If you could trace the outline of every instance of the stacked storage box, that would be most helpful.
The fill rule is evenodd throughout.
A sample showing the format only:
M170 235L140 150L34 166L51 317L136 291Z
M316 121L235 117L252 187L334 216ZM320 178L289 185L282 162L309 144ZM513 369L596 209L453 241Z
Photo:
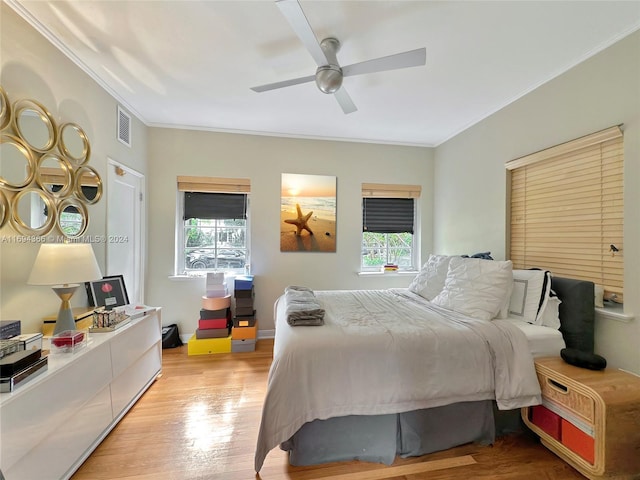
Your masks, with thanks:
M223 273L208 273L207 280L206 295L202 297L202 306L196 332L188 342L188 355L195 355L231 352L231 337L230 333L231 319L231 297L226 286Z
M233 319L232 338L232 352L246 352L255 350L255 346L257 334L257 327L256 312L254 308L254 295L253 275L235 277L234 289L235 305L235 315Z
M0 393L12 392L18 385L43 372L47 369L48 357L42 354L42 333L21 335L21 321L17 320L0 321Z

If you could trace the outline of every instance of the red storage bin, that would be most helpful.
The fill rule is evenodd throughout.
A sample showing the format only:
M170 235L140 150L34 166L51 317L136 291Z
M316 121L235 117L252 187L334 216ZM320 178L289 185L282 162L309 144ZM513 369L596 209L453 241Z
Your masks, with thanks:
M592 464L594 464L595 458L595 439L566 420L562 418L562 424L561 443L574 452Z
M540 428L555 439L559 441L561 440L561 417L545 407L541 405L531 407L531 422Z
M227 318L223 318L219 319L202 319L198 320L198 329L221 329L227 327Z

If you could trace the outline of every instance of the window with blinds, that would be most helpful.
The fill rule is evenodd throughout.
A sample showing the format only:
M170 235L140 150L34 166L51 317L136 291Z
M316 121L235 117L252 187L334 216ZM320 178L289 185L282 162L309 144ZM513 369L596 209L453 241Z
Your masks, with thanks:
M551 271L554 275L592 281L603 286L606 292L615 293L622 297L623 283L623 134L617 126L508 162L506 167L510 173L509 257L517 269L537 267Z
M379 271L386 265L398 266L398 270L414 270L417 263L415 247L418 243L416 232L416 200L421 194L421 186L411 185L371 184L364 183L362 187L362 195L363 199L362 208L363 232L361 270L366 271Z
M177 228L177 270L183 272L198 270L223 270L242 271L249 261L247 225L248 213L248 195L250 191L250 180L241 179L210 177L190 177L182 176L177 178L179 213Z

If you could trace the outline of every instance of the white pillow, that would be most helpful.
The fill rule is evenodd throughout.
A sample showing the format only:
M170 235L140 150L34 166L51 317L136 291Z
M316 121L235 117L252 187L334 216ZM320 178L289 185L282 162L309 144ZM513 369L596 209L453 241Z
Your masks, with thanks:
M549 296L549 297L543 311L540 313L541 319L541 324L544 326L556 329L559 329L561 325L559 317L559 308L561 301L557 296Z
M472 258L453 257L450 261L444 288L432 301L433 303L466 315L483 320L490 320L495 317L508 296L510 285L512 281L512 261L496 261Z
M547 272L540 270L513 270L513 286L509 306L509 316L515 317L532 324L541 325L542 321L541 315L548 300L550 288L550 279Z
M444 286L450 261L452 257L445 255L437 255L431 254L428 260L423 266L419 274L414 279L407 289L417 294L430 301L441 291Z

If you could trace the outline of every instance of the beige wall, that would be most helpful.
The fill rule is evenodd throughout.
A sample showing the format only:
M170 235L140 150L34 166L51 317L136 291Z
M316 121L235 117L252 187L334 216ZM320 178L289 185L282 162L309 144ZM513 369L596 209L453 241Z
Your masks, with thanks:
M116 121L117 101L7 6L3 2L0 6L0 82L12 101L23 98L31 98L44 104L58 123L73 122L81 126L90 140L92 152L89 164L95 168L106 182L107 156L145 174L147 164L146 127L136 119L132 119L133 147L128 148L116 140ZM33 332L41 330L42 317L56 313L61 302L49 287L27 286L26 282L38 248L38 243L15 243L19 240L23 242L29 240L16 233L9 225L0 229L0 319L21 319L23 332ZM101 201L88 207L90 220L87 236L105 235L106 223L106 195ZM93 244L97 259L103 272L105 267L105 244ZM82 287L72 299L72 306L87 305L86 296Z
M362 182L421 184L423 194L420 201L422 250L424 257L431 249L433 171L432 150L423 148L305 140L167 129L150 128L149 137L149 255L147 283L148 303L163 306L163 323L178 323L182 336L195 331L204 288L204 279L176 281L168 278L174 273L176 200L176 179L178 175L199 175L249 178L251 182L250 215L251 269L255 276L257 316L260 330L273 330L273 303L287 285L306 285L315 289L335 289L382 288L409 285L411 276L358 277L361 255L361 186ZM337 253L280 252L280 191L281 173L293 173L333 175L337 177Z
M625 225L624 230L625 312L636 314L636 319L627 324L611 320L596 320L596 351L606 357L609 363L640 373L640 208L640 77L640 32L637 32L541 87L447 142L436 149L434 221L434 242L436 253L490 250L498 260L505 258L506 175L504 164L509 160L618 124L623 124L625 153Z

